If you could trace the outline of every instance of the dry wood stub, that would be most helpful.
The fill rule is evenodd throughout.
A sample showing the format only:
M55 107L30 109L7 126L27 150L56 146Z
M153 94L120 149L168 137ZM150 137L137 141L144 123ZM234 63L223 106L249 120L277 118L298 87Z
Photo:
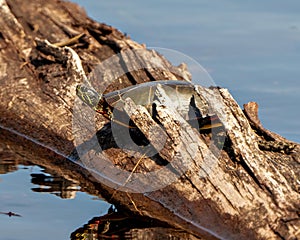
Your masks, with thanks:
M178 179L162 189L144 194L127 194L100 184L86 171L77 166L75 175L80 177L82 183L86 177L86 186L101 189L106 197L133 214L144 215L161 220L199 236L204 236L208 239L220 238L239 239L295 239L300 235L299 210L299 165L300 145L291 142L263 128L258 120L256 107L252 104L245 106L246 117L226 89L206 89L199 87L198 92L207 98L226 128L228 137L226 146L217 159L201 136L186 124L177 128L180 117L162 105L158 107L159 119L167 134L167 140L159 158L169 162L180 154L184 160L190 159L188 170ZM15 130L53 149L57 149L65 155L73 151L72 115L76 84L97 65L115 54L120 53L116 58L123 72L129 72L117 78L116 69L104 64L94 74L95 83L95 88L101 88L101 84L108 85L107 91L151 80L173 79L179 76L186 79L191 77L184 67L175 68L164 58L152 50L144 57L125 50L130 49L146 49L143 45L134 42L112 27L92 21L74 4L51 0L47 1L6 1L0 0L0 31L0 95L1 125ZM104 144L102 149L119 166L132 168L138 163L119 150L111 136L111 128L106 123L103 117L97 116L100 132L99 139ZM126 112L134 114L132 119L148 139L158 139L147 133L157 123L139 106L135 106L128 101ZM58 53L37 51L34 38L46 39L52 43L62 42L78 35L79 37L67 48L55 46L49 47ZM73 165L57 159L53 159L36 163L56 170L64 168L71 178ZM161 169L166 163L159 165L150 158L145 158L145 164L141 163L140 172ZM268 142L274 146L267 149L259 148L259 141ZM283 142L286 146L282 152L275 142ZM165 69L158 69L155 64L157 60ZM158 148L160 142L152 142ZM115 79L114 83L109 85L111 79ZM83 66L84 72L80 70L79 65ZM145 65L149 69L139 69ZM78 54L79 58L73 58Z

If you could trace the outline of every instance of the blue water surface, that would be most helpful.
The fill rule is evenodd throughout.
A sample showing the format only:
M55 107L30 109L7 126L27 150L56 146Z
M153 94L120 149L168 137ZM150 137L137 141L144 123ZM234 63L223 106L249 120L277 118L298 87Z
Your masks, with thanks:
M164 0L140 1L136 0L128 1L117 0L111 1L95 1L73 0L85 8L89 16L100 22L104 22L117 28L131 36L133 40L151 47L159 47L177 50L193 58L208 70L217 85L228 88L237 101L241 106L250 101L258 101L260 108L260 117L264 126L269 129L280 134L289 139L300 142L300 113L299 109L300 97L300 14L300 2L293 0L281 1L277 0L271 1L261 0L246 1L228 0L219 1L215 0Z
M10 217L0 213L0 240L37 240L70 239L70 234L94 217L104 215L110 205L104 201L82 192L78 191L74 199L63 199L48 193L43 194L31 191L31 188L38 187L31 183L31 178L30 174L35 173L42 173L40 167L35 166L27 167L20 165L18 171L0 175L0 212L12 212L21 215L21 217Z
M261 120L265 127L284 136L289 139L300 142L300 113L299 109L300 99L300 13L300 2L293 0L280 1L276 0L269 1L263 0L244 1L230 0L191 0L185 1L179 0L125 1L121 0L107 1L97 1L73 0L85 8L89 16L100 22L104 22L117 28L131 36L133 40L151 47L159 47L177 50L195 59L209 72L217 85L228 88L241 106L248 101L255 101L259 103ZM62 199L52 194L32 192L31 188L36 187L31 182L30 173L41 173L41 168L19 166L20 170L0 175L0 212L13 211L23 217L9 217L0 213L0 240L22 240L27 239L36 240L69 239L70 233L84 224L94 216L105 214L109 204L79 191L74 199Z

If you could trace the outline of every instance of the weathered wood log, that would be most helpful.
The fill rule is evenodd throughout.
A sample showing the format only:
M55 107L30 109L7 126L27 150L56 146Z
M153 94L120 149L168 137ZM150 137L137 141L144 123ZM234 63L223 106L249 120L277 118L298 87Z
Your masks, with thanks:
M134 214L154 218L206 239L298 239L300 234L300 196L299 192L300 160L300 146L285 139L263 128L258 120L256 103L245 104L243 112L226 89L197 87L196 91L210 101L209 105L219 117L225 127L227 136L224 147L218 157L206 139L207 135L198 133L177 113L165 106L162 102L167 101L163 93L156 107L157 113L156 121L140 106L136 106L130 99L126 100L125 109L146 138L152 142L155 149L159 149L160 142L149 133L151 127L157 128L162 124L164 147L154 156L148 156L144 153L135 156L123 151L116 144L110 125L105 125L106 121L104 117L91 115L97 119L97 135L101 148L96 154L103 162L92 159L82 165L69 157L77 146L87 152L95 151L91 140L95 139L95 131L87 129L84 141L74 143L75 132L72 123L74 112L84 107L75 100L75 89L78 84L86 80L86 74L101 63L102 68L96 70L90 80L98 78L102 81L93 81L94 88L105 88L109 91L151 80L189 78L189 73L183 68L176 68L156 52L146 50L144 46L134 42L112 27L92 21L74 4L58 1L8 1L0 0L0 90L1 132L8 130L18 135L15 139L20 148L15 151L35 151L39 154L51 156L47 162L40 158L34 163L63 172L70 178L77 179L89 189L98 192L115 204ZM116 187L101 175L103 163L112 159L111 166L128 171ZM167 170L157 178L137 178L135 173L146 174L162 169ZM156 188L152 192L154 184L162 184L165 180L167 184L161 189ZM135 193L124 192L121 190L132 190L132 186L141 186ZM84 132L88 119L84 119L79 125ZM143 54L135 54L132 50L141 49ZM105 59L114 60L113 64L105 63ZM94 169L99 175L90 172L89 167ZM170 176L175 176L170 183ZM114 84L109 81L115 79Z

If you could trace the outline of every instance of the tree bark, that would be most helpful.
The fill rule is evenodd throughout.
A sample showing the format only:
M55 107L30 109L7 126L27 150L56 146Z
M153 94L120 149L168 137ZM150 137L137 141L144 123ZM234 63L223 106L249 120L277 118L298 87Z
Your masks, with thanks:
M73 116L79 105L74 99L76 86L86 80L86 75L101 63L102 69L98 69L90 79L98 77L102 80L95 83L95 88L106 86L106 92L149 81L165 79L187 79L191 76L183 66L174 67L162 56L133 41L113 27L98 23L88 18L78 6L72 3L52 0L46 1L8 1L0 0L0 89L1 133L11 142L16 141L16 151L27 156L32 149L38 157L31 162L61 172L69 178L75 179L95 194L101 191L103 196L132 214L154 218L206 239L298 239L300 235L300 183L300 146L263 128L258 119L258 107L256 103L248 103L241 109L226 89L197 87L195 91L206 99L210 99L209 105L220 119L226 132L225 144L219 156L215 154L207 139L207 134L198 133L177 113L160 103L168 100L162 91L160 101L156 104L157 118L155 122L144 108L136 105L129 98L125 102L125 110L140 130L143 136L150 140L155 149L160 147L159 136L163 137L165 144L156 156L150 157L142 154L133 157L130 152L125 153L118 148L112 136L112 128L101 115L93 116L97 121L97 136L102 150L97 153L103 161L112 160L114 165L132 172L118 188L114 188L108 180L99 179L89 171L89 167L101 172L101 161L82 164L76 155L75 147L89 151L94 149L88 140L79 143L74 140ZM138 188L135 194L124 191L134 181L133 172L145 174L160 169L166 161L169 165L168 173L179 177L163 188L145 192ZM105 65L105 61L115 55L118 68L108 69L109 65ZM154 137L149 133L151 128L160 129L158 136ZM148 182L138 179L140 186L146 186ZM140 55L128 50L141 50L144 55ZM86 119L82 119L81 127L85 127ZM181 170L182 164L188 164L188 168ZM118 76L120 67L125 74ZM156 184L157 179L151 179L151 184ZM110 83L108 79L116 79L115 83ZM162 175L161 181L168 180L169 175L164 179ZM93 133L87 137L93 139ZM101 75L101 70L107 73Z

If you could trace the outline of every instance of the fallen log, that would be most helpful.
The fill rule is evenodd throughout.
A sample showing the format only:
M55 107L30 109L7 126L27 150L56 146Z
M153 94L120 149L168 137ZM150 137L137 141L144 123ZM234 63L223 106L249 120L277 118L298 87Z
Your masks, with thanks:
M74 4L58 1L8 1L0 0L0 80L1 132L10 131L17 135L16 140L20 148L15 151L35 151L39 154L52 156L46 162L39 158L37 164L61 171L70 178L77 179L95 193L100 191L104 197L132 214L154 218L206 239L298 239L300 234L300 196L299 192L300 160L300 145L287 140L263 128L258 119L257 104L249 103L245 105L243 112L226 89L196 86L195 91L209 101L209 106L220 118L226 133L226 140L221 141L224 146L218 153L217 146L210 145L209 134L196 132L178 113L162 104L168 100L162 91L156 106L157 116L155 122L143 107L136 105L128 98L125 102L125 109L141 133L134 133L139 137L149 139L156 150L162 144L148 132L153 128L162 130L164 147L158 150L156 155L150 156L142 152L135 155L118 147L113 136L113 128L102 115L91 113L76 97L75 87L80 83L93 84L94 88L109 91L148 81L167 79L189 79L190 75L184 67L174 67L162 56L133 41L112 27L97 23L90 19ZM74 129L74 112L84 117L76 125L80 129ZM111 174L121 169L124 175ZM96 119L95 126L86 123ZM78 150L80 157L88 155L85 159L78 158ZM94 73L89 77L85 76L90 72ZM100 146L94 144L96 138ZM107 178L109 173L114 179ZM101 63L101 68L94 68ZM80 138L75 138L79 132Z

